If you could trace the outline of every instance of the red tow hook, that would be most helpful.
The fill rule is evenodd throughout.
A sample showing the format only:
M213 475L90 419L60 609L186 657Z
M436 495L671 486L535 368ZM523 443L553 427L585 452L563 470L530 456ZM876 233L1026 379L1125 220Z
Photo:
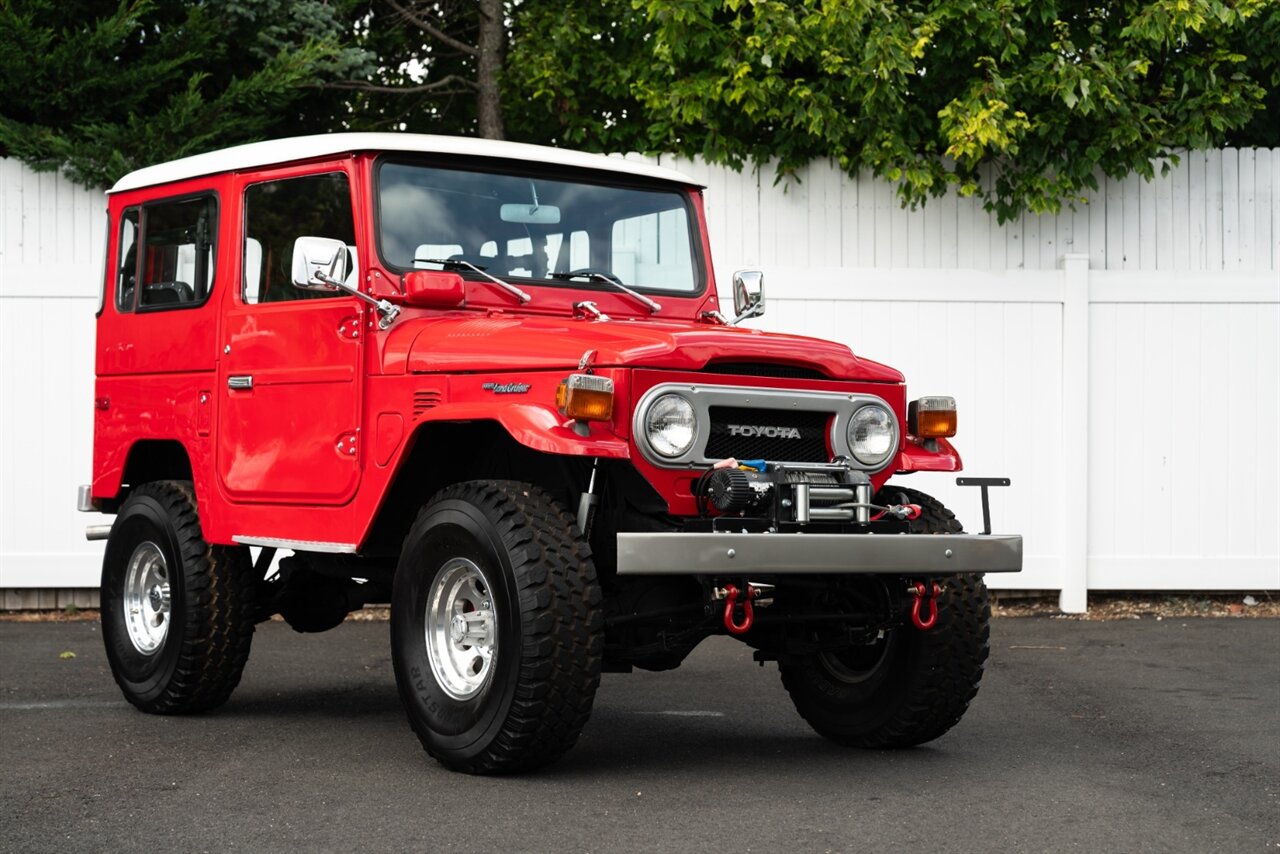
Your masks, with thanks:
M938 613L937 599L941 592L941 587L935 582L930 583L931 591L926 587L926 582L916 581L909 592L914 598L911 610L911 617L913 625L919 630L926 631L934 627L937 621ZM926 611L922 617L922 605Z
M735 611L740 593L739 589L734 584L728 584L724 587L726 595L726 605L723 618L724 625L731 634L738 635L744 634L751 629L754 619L754 608L751 600L758 596L758 591L748 583L746 587L746 595L741 603L743 615L742 622L737 622L735 618Z

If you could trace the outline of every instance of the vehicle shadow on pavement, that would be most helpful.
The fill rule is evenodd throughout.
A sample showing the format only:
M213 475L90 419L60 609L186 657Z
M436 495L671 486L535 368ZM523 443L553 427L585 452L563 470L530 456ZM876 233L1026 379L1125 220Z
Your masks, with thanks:
M277 692L244 691L234 696L228 704L212 714L220 718L296 719L302 717L314 719L338 719L402 718L403 711L395 686L378 680L356 684L294 688Z
M948 764L947 752L926 745L910 750L861 750L837 745L807 730L807 726L797 718L795 722L756 721L637 712L621 709L607 709L593 716L577 746L559 762L540 773L559 778L617 778L618 771L672 771L715 768L718 773L784 775L858 766L872 768L890 764L918 768Z

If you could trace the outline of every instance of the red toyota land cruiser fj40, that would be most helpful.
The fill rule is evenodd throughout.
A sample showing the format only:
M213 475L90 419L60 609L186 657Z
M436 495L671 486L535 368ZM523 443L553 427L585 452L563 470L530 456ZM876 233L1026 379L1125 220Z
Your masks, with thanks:
M587 722L601 672L674 669L703 638L727 632L777 664L798 712L821 734L843 745L895 748L933 740L957 723L976 691L988 651L989 604L981 573L1021 569L1021 537L964 534L952 513L926 494L886 483L894 473L959 470L954 401L938 396L908 402L902 374L831 342L735 327L764 310L761 273L734 274L735 317L720 312L699 185L679 172L620 159L510 143L414 135L335 134L252 144L142 169L122 178L109 193L110 234L97 336L93 485L81 488L80 508L116 514L88 536L107 539L100 592L104 641L115 678L129 702L152 714L208 710L226 701L240 679L256 624L279 612L297 631L326 631L364 603L390 601L394 671L409 721L428 752L450 768L481 773L535 768L565 753ZM291 552L267 578L278 549Z

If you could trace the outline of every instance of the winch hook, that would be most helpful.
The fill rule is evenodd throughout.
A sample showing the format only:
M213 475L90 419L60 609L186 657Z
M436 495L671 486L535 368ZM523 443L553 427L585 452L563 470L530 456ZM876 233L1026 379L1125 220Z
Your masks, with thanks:
M741 592L734 584L727 584L724 589L726 594L726 604L723 619L725 627L731 634L742 635L751 629L754 619L754 608L751 600L758 596L758 592L749 582L746 586L746 594L741 603L744 618L739 623L735 618L735 612Z
M938 613L937 599L943 589L935 582L930 582L928 586L923 581L915 581L909 591L913 598L911 610L911 619L914 626L921 631L926 631L934 627L937 621Z

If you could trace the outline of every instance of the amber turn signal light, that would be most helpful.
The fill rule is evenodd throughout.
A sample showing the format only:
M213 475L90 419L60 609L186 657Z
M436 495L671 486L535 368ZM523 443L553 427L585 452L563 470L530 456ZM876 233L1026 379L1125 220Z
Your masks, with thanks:
M919 438L938 438L955 436L957 431L957 416L955 400L950 397L923 397L910 403L908 409L908 429L911 434Z
M556 388L556 403L561 413L571 418L582 421L608 421L612 419L614 398L614 385L611 379L589 374L572 374Z

